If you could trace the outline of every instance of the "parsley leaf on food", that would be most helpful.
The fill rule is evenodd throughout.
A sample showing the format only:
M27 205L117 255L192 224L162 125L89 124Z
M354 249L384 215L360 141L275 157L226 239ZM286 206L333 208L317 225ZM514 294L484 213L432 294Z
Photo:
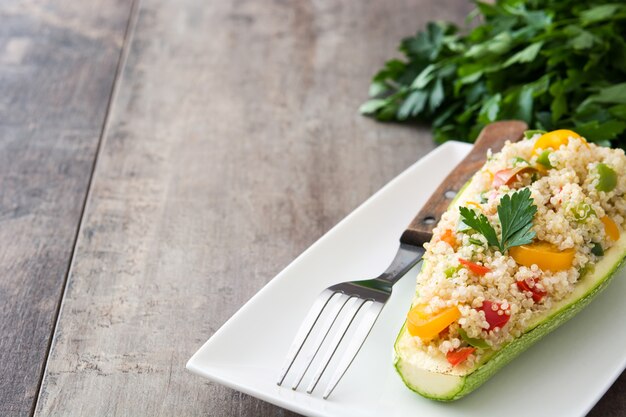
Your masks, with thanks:
M477 215L475 211L466 207L459 207L462 222L483 235L487 240L489 246L496 247L503 253L512 247L528 244L532 242L536 234L532 229L534 216L537 210L528 187L509 195L503 196L497 209L499 219L501 227L501 238L498 239L497 232L483 213Z
M485 236L489 245L492 246L500 247L500 245L495 229L493 228L484 214L477 215L475 211L466 207L461 206L459 208L462 218L463 223Z
M510 195L503 196L497 209L498 215L501 225L502 230L501 245L501 250L505 251L514 246L518 246L531 243L536 234L531 228L533 219L537 211L537 207L533 204L534 200L532 199L530 189L525 188Z

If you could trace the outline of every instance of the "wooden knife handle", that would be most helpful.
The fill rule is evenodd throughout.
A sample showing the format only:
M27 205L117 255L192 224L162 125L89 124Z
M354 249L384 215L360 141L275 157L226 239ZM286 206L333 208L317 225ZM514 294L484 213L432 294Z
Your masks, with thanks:
M486 160L486 154L489 148L494 152L500 151L507 140L514 142L522 138L524 132L528 127L525 122L513 120L511 121L501 121L492 123L483 128L469 154L454 169L439 186L413 220L401 237L401 242L413 245L421 245L431 240L433 230L439 221L442 215L448 208L455 195L468 180L482 167Z

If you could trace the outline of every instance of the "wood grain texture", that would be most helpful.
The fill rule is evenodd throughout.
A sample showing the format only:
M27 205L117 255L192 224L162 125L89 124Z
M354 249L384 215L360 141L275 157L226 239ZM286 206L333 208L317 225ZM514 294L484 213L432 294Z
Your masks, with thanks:
M50 343L100 136L114 80L130 9L130 2L103 0L87 2L66 1L7 1L0 2L0 325L0 416L26 416L32 414Z
M494 122L484 127L476 140L471 151L448 175L422 207L400 238L401 242L417 246L421 246L432 239L433 230L449 207L452 199L472 177L486 162L488 151L499 152L507 141L515 142L522 138L524 131L529 128L525 122L516 120Z
M40 416L172 416L226 416L293 415L281 409L194 376L185 370L186 361L233 313L297 255L385 183L434 147L428 130L377 123L358 114L358 106L364 100L371 75L389 57L399 40L434 18L460 21L472 5L459 6L457 0L369 2L256 0L229 2L143 0L116 102L112 109L110 130L102 146L80 236L36 414Z
M400 39L434 18L461 21L472 5L454 0L328 1L241 0L229 2L142 0L126 67L112 111L110 129L101 149L62 309L36 412L36 416L171 416L290 416L294 414L187 373L183 366L196 349L287 263L391 178L434 147L427 130L376 123L356 114L372 74L388 58Z

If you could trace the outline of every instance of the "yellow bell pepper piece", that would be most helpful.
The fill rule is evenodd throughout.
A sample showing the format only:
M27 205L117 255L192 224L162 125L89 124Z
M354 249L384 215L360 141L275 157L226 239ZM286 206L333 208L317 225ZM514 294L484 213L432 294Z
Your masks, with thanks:
M588 146L587 142L580 135L573 131L564 129L560 129L546 133L539 137L534 145L533 150L533 154L537 154L540 149L545 150L551 148L554 150L558 150L561 145L567 145L568 141L570 137L582 139L585 145Z
M407 329L412 336L417 336L426 342L438 335L442 331L461 317L461 313L456 306L449 307L433 315L425 314L423 305L417 305L410 310L407 316Z
M445 242L454 249L456 250L457 245L457 241L453 231L450 229L446 229L442 235L441 236L441 240Z
M611 240L615 241L619 240L620 236L620 232L618 227L616 223L609 217L605 216L600 219L604 225L606 233Z
M567 249L562 251L550 243L540 241L526 245L516 246L509 249L509 253L518 264L530 267L535 263L540 269L555 272L568 269L572 266L575 253L575 249Z
M465 204L469 206L469 205L473 206L482 211L482 206L478 203L474 201L467 201Z

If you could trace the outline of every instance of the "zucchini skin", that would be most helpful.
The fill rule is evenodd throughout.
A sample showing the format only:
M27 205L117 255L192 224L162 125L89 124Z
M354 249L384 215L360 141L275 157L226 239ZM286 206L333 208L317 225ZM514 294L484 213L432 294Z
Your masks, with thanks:
M542 338L573 317L585 307L607 287L615 276L626 264L626 252L624 252L619 260L605 277L599 281L582 297L556 312L528 331L496 352L469 374L460 378L459 388L455 391L442 395L433 395L417 386L405 376L404 363L394 347L394 367L407 387L413 391L427 398L439 401L449 402L462 398L477 388L485 382L499 370ZM403 325L396 340L396 344L406 330L406 325Z

